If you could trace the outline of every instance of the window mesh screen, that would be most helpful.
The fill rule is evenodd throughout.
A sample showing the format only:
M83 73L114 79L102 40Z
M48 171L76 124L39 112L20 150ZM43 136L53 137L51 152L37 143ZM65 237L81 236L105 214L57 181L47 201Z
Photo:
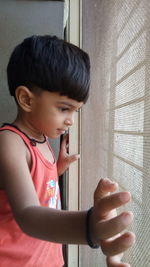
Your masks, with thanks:
M121 190L129 190L132 195L132 202L125 209L132 210L135 218L131 228L136 234L137 238L134 247L124 254L124 260L130 263L132 267L150 267L150 209L149 205L150 193L150 0L124 0L120 1L110 0L99 0L95 1L83 0L83 48L90 54L92 69L92 79L90 100L83 110L82 115L82 153L85 158L82 158L81 207L86 208L92 203L91 196L92 192L100 177L110 177L118 182ZM80 250L80 266L96 266L106 266L104 258L101 254L82 247ZM86 185L86 195L85 192L85 183Z

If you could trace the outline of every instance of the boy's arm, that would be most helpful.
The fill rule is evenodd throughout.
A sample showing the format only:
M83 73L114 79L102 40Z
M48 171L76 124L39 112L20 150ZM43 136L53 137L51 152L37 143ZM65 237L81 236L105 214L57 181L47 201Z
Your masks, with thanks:
M41 206L34 187L27 162L26 153L27 155L27 149L24 143L21 138L17 135L11 132L0 132L0 175L2 179L5 189L8 195L9 201L13 211L13 213L17 222L23 231L32 236L35 237L46 240L51 241L63 243L86 243L84 232L86 211L82 212L76 212L58 211L60 210L46 208Z
M15 134L7 132L7 135L0 132L0 172L3 179L4 187L7 192L12 209L16 220L23 231L31 236L41 239L60 243L81 244L85 244L87 243L85 235L85 224L87 211L76 212L60 211L43 207L41 207L34 187L28 166L26 156L26 147L20 137ZM119 197L124 193L116 193L116 194L109 196L105 199L97 201L92 218L93 218L93 239L100 243L100 239L107 239L115 235L126 228L126 227L132 220L131 215L128 223L125 223L125 219L123 214L114 219L102 222L99 214L106 214L106 206L108 211L127 203ZM124 246L124 241L122 242L115 243L107 249L104 243L105 254L111 255L115 247L115 254L122 252L130 246ZM134 239L131 234L131 239ZM119 252L118 250L118 244L119 245Z

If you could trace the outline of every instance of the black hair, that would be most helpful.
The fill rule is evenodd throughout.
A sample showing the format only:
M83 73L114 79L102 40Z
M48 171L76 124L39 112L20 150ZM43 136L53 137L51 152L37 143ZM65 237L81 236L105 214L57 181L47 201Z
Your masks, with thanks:
M35 87L52 92L57 92L61 95L67 96L79 102L86 102L88 98L89 94L90 78L90 62L88 54L78 47L59 38L55 36L48 36L50 35L41 36L35 35L28 38L24 39L24 41L15 48L9 60L7 68L7 74L9 90L11 95L15 97L15 91L17 87L22 85L28 87L32 91Z

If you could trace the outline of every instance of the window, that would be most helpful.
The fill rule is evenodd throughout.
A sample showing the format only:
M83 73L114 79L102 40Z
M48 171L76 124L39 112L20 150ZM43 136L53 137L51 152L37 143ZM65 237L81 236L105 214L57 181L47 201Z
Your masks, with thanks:
M147 267L150 266L150 236L149 231L150 225L149 218L150 178L149 174L150 158L150 68L149 60L150 50L150 34L149 30L150 20L150 7L149 2L145 0L121 1L102 1L83 1L83 48L89 52L91 58L92 72L91 97L87 105L83 110L82 117L82 170L81 187L82 197L81 202L82 208L87 208L92 202L91 195L100 177L109 177L116 180L119 184L121 190L129 190L132 195L132 202L125 208L133 211L135 219L131 228L137 235L136 243L132 249L125 253L124 259L131 263L131 266L139 267L143 266ZM80 248L80 252L81 266L105 266L105 262L103 256L98 252L91 252L86 248ZM84 189L86 183L86 195Z

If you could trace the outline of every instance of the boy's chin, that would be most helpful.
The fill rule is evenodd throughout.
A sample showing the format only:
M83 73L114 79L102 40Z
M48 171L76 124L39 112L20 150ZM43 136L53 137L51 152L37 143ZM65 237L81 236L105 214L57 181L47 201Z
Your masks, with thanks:
M62 134L56 134L54 135L50 135L49 138L51 139L55 139L60 138Z

